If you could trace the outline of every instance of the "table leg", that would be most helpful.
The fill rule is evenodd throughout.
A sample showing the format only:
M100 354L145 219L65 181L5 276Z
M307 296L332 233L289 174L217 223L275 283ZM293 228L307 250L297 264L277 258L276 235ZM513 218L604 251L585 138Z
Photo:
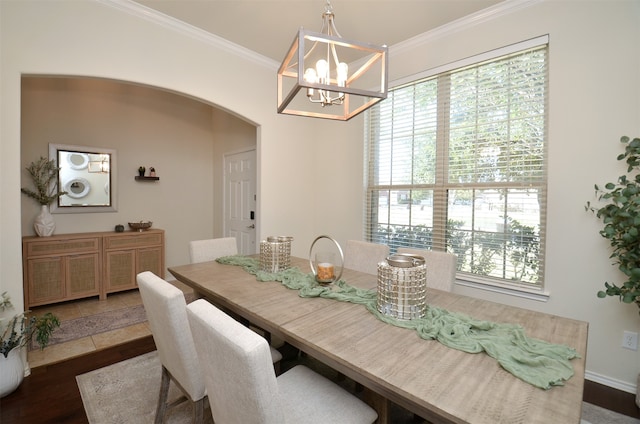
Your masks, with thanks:
M365 387L363 395L364 395L364 401L376 411L378 415L377 424L390 424L389 409L390 405L388 400L374 391Z

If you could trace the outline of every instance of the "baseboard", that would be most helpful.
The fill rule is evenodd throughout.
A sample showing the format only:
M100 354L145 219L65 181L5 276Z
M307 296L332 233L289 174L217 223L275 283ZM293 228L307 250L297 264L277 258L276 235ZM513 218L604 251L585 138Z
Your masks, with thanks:
M615 379L592 372L588 371L585 371L585 379L619 390L636 395L637 390L637 385Z

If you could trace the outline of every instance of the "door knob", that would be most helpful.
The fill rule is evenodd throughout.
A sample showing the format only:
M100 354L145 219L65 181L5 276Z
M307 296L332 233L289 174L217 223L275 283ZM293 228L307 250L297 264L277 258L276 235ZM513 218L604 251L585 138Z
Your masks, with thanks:
M255 224L251 224L253 225L247 226L247 228L252 229L256 228L255 227Z

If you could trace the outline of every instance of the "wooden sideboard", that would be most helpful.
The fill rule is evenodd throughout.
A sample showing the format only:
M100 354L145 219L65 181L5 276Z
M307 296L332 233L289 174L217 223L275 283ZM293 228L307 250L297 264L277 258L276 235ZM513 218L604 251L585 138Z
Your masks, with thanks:
M152 229L140 232L105 232L64 234L47 237L28 236L23 238L23 276L25 308L87 297L98 296L102 299L109 293L137 288L136 275L143 271L151 271L162 278L164 274L164 231L160 229Z

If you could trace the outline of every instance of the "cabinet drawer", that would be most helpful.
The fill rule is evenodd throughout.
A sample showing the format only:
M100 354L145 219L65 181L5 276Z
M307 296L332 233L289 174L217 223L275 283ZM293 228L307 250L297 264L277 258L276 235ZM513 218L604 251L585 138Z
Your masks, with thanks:
M57 240L31 242L27 243L26 252L28 257L54 255L76 254L81 253L94 252L99 251L100 245L100 238L81 238L79 239Z
M105 249L109 250L118 249L133 248L142 246L161 245L163 240L163 236L161 232L145 233L146 232L137 232L130 235L115 236L107 237L105 239Z

